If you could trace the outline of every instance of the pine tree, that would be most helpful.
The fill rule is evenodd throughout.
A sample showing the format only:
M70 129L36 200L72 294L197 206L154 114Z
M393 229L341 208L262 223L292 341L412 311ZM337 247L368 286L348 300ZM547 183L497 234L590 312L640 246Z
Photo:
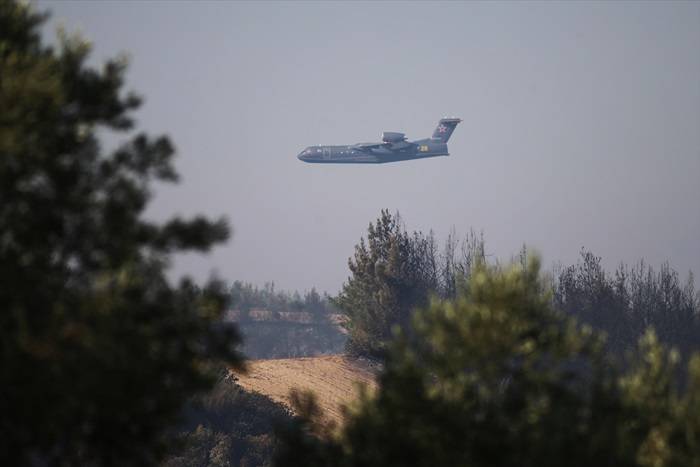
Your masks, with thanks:
M415 313L412 339L401 335L388 346L387 357L376 394L366 394L349 411L340 433L319 436L312 422L302 423L285 434L287 441L278 453L277 465L330 466L540 466L700 466L700 354L690 360L688 386L683 390L674 375L679 356L663 347L650 329L642 338L630 367L623 371L609 361L602 336L552 308L550 295L540 277L538 260L532 257L524 264L506 270L480 265L455 300L433 301L429 307ZM314 414L313 406L301 413Z
M385 344L391 337L393 327L407 324L412 310L416 305L420 305L415 296L419 290L411 267L411 239L403 228L400 217L383 210L375 223L369 225L367 239L362 238L356 247L354 257L349 260L351 275L341 292L334 302L347 316L345 324L349 332L348 349L351 354L382 356Z
M173 146L167 138L133 133L132 114L142 100L123 91L125 61L109 60L100 71L86 65L90 47L79 38L63 35L56 49L42 43L39 29L47 16L36 13L23 2L0 0L0 415L0 458L3 465L155 465L164 452L167 429L177 420L184 400L212 384L214 362L241 366L236 330L219 324L224 297L213 283L200 291L185 279L175 288L164 276L170 254L190 250L205 251L229 237L225 220L213 221L200 217L189 220L175 218L161 225L144 219L143 212L149 200L152 181L176 182L177 174L172 166ZM122 132L130 139L109 155L102 149L97 135L105 131Z

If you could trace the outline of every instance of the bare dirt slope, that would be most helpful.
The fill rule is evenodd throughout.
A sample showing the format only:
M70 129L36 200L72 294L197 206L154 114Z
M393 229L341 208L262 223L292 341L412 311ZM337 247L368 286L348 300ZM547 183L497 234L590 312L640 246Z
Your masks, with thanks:
M293 388L312 391L316 394L319 405L329 419L339 422L342 420L340 406L349 402L357 397L357 383L364 383L373 389L375 385L374 378L378 369L367 361L351 359L341 355L286 359L254 360L249 363L249 372L245 375L236 375L239 383L245 389L259 392L290 407L289 394Z

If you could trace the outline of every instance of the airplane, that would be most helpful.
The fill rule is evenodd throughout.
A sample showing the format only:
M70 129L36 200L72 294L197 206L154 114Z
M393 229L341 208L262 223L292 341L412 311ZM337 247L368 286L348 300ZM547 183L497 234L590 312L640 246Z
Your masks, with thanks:
M408 142L404 133L392 132L382 132L382 143L361 143L352 145L332 146L309 146L297 156L302 162L315 163L384 163L427 158L441 156L449 156L447 143L455 127L463 120L453 117L441 119L431 138L424 139Z

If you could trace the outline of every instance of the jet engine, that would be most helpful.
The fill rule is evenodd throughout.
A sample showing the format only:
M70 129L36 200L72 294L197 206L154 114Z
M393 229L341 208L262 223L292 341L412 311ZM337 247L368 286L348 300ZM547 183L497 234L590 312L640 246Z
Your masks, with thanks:
M397 143L402 142L406 140L405 134L404 133L392 132L383 132L382 135L382 141L386 143Z

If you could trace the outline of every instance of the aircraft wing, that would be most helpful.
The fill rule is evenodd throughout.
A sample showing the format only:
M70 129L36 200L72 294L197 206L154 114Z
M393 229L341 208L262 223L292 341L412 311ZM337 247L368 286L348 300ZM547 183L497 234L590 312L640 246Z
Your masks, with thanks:
M389 143L389 148L393 150L399 149L403 149L407 147L411 146L411 143L404 141L400 141L402 142Z
M382 147L391 150L396 150L405 148L411 146L411 143L404 141L399 142L392 142L370 143L362 143L356 144L352 147L362 150L365 150L378 148Z
M358 143L360 144L355 144L353 147L360 149L369 149L381 147L385 145L385 143Z

